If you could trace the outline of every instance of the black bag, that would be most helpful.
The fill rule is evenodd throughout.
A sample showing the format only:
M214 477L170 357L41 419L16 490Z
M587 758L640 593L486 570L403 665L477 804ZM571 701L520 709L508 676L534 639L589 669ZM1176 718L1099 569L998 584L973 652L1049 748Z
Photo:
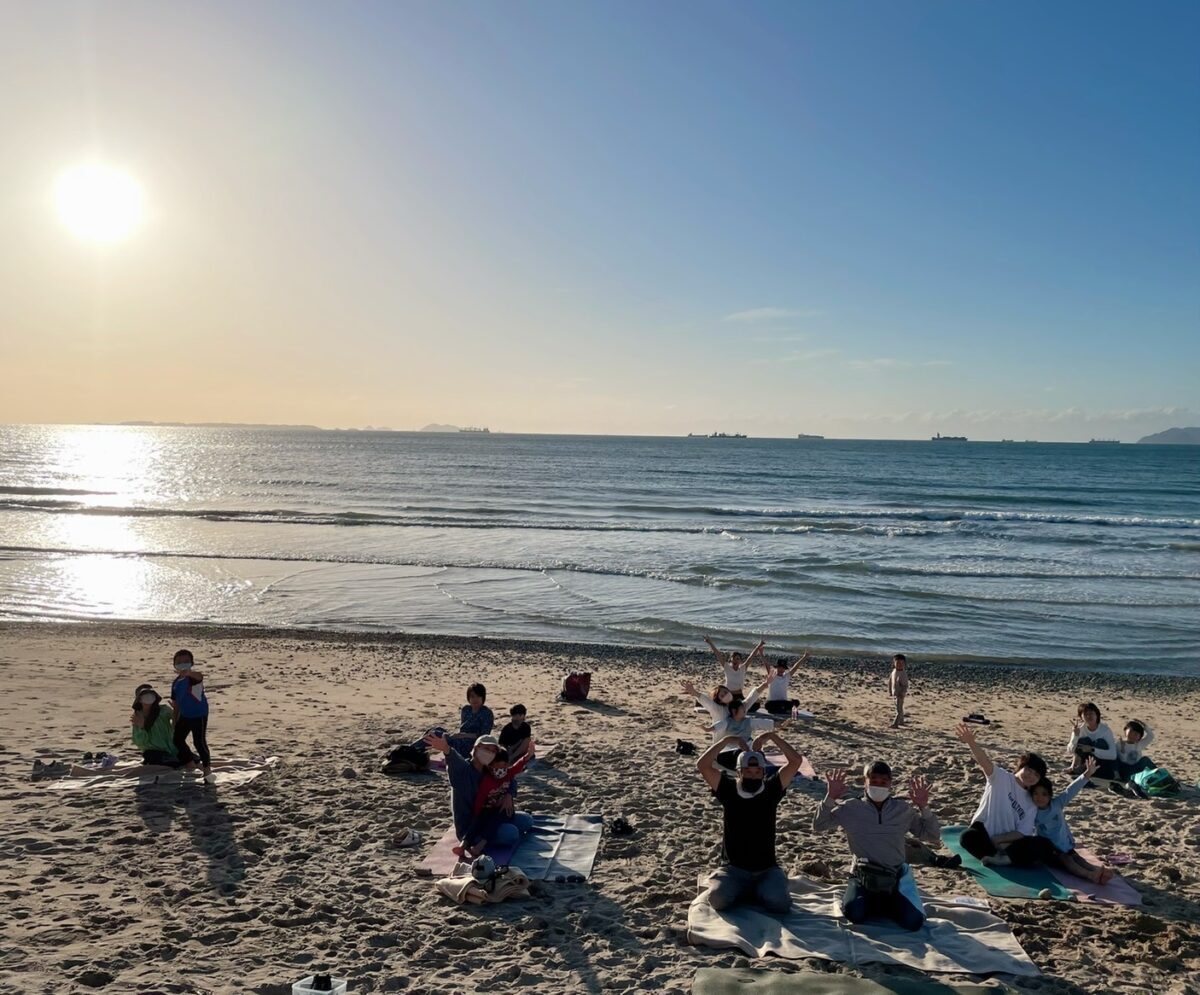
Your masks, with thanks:
M678 738L675 750L678 754L689 756L696 754L696 748L694 744Z
M390 751L383 767L384 773L403 773L424 771L429 767L429 756L427 752L410 745L402 745L394 748Z
M898 887L900 876L900 869L887 867L876 863L865 861L858 861L855 866L853 872L853 877L867 892L877 894L892 894Z

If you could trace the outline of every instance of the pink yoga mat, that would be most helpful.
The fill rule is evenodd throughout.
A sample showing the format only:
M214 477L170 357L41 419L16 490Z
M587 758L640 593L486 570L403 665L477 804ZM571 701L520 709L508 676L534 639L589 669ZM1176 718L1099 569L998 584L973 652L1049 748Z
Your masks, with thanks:
M1128 906L1139 906L1143 903L1140 894L1126 879L1116 873L1106 885L1100 885L1078 877L1056 867L1049 867L1051 874L1074 895L1077 901ZM1092 863L1100 862L1094 853L1083 848L1076 848L1080 857Z
M416 874L423 877L432 876L440 877L449 875L460 861L459 857L453 853L453 848L459 844L453 825L444 834L427 853L424 860L416 867ZM489 846L485 852L495 860L498 865L509 865L517 844L507 846Z
M780 751L772 749L763 752L767 762L776 766L782 769L786 764L786 759ZM817 776L815 770L807 756L804 756L797 777L813 779Z

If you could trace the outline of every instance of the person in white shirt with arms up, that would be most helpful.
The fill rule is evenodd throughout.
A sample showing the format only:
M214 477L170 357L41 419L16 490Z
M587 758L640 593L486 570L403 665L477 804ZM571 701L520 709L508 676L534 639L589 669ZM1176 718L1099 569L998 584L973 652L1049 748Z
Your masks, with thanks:
M733 693L736 698L742 698L746 671L750 663L756 658L762 654L765 648L765 642L760 640L759 644L745 657L739 652L725 653L718 648L710 637L705 636L705 641L723 668L725 681L724 685Z

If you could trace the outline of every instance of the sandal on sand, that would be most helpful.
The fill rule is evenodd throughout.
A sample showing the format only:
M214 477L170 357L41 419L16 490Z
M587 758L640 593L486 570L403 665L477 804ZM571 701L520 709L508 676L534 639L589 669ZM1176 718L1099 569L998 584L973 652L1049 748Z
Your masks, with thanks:
M424 838L422 834L409 828L399 837L392 843L395 848L401 849L418 847L424 842Z
M989 725L992 723L985 716L980 713L970 713L962 719L965 723L985 725Z

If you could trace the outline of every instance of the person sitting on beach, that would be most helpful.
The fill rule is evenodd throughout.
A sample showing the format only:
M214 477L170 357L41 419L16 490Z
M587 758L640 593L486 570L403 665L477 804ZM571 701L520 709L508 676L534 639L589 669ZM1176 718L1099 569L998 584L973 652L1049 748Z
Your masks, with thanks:
M1075 849L1075 842L1063 810L1087 783L1098 768L1098 764L1094 757L1089 757L1084 767L1084 772L1071 782L1061 794L1054 797L1052 783L1044 777L1030 789L1030 794L1037 809L1036 820L1038 835L1046 839L1057 849L1057 863L1070 873L1099 884L1106 884L1113 876L1112 870L1102 865L1095 865L1081 857Z
M1097 777L1111 779L1115 776L1117 755L1116 739L1108 725L1102 722L1100 711L1095 703L1088 702L1079 704L1067 748L1074 759L1068 773L1075 775L1082 773L1088 756L1094 756L1097 761Z
M767 670L768 688L764 708L770 715L785 715L800 704L799 699L789 698L789 683L791 674L810 658L806 650L803 655L789 665L786 658L778 658L773 667L768 664ZM751 711L757 710L758 706L757 702L751 706Z
M893 656L893 669L889 677L889 693L895 702L895 714L891 727L896 729L905 722L903 707L909 684L906 656L900 652Z
M892 770L886 762L876 761L865 766L866 798L845 798L847 771L833 771L827 775L827 793L814 818L814 832L829 832L840 826L844 832L855 859L851 876L841 903L843 913L851 922L860 923L877 916L891 919L907 930L916 931L924 925L926 917L911 870L906 861L906 836L910 833L933 844L940 840L940 826L936 813L928 807L930 791L928 783L918 775L908 781L909 801L892 795Z
M986 780L983 796L967 830L962 833L961 844L965 850L986 864L1028 866L1039 863L1054 863L1057 859L1054 846L1037 835L1035 807L1028 791L1046 776L1047 766L1043 758L1034 753L1025 753L1018 758L1014 773L995 765L975 739L973 730L964 722L955 728L956 737L969 747Z
M453 851L458 856L476 857L482 853L488 840L494 835L496 828L503 819L501 809L505 799L509 798L509 786L535 757L535 747L531 737L524 742L525 751L519 759L511 763L502 747L486 768L475 797L472 822Z
M487 690L482 683L473 683L467 690L467 704L462 707L460 713L460 725L457 733L450 734L447 738L459 753L465 756L471 752L478 737L491 734L494 726L494 716L492 710L485 705Z
M211 757L207 742L207 729L209 714L209 705L203 685L203 674L194 669L194 657L190 650L182 649L174 654L173 667L177 675L172 684L170 697L175 714L174 739L177 750L182 746L186 748L186 740L190 734L202 765L203 773L206 777L211 773Z
M730 736L713 743L697 762L697 769L723 808L722 864L710 877L708 899L713 908L719 911L740 903L756 901L770 912L782 915L790 910L791 902L787 876L777 862L775 850L777 808L799 770L803 759L778 733L766 732L753 741L752 749L740 751L736 760L736 778L728 776L714 764L722 750L732 747L738 741ZM761 751L763 746L773 742L785 756L785 766L775 774L767 775L767 762Z
M480 736L472 746L469 760L460 755L446 736L430 732L423 740L427 748L442 753L445 757L448 778L451 790L451 805L455 834L461 841L474 821L476 800L487 769L500 753L499 739L490 735ZM489 835L484 844L515 845L533 826L533 817L527 813L516 811L513 799L516 784L510 780L506 794L500 801L497 818L489 827Z
M509 709L510 721L502 727L499 736L499 742L509 761L515 761L524 755L526 748L532 744L532 731L527 719L527 710L524 704L516 704Z
M136 748L142 751L143 764L191 770L196 767L195 759L185 742L177 742L175 735L175 715L170 703L164 703L160 695L148 684L142 684L136 689L131 718L132 740Z
M704 636L705 641L723 668L726 687L731 691L735 698L739 698L743 696L745 676L749 664L765 650L765 642L761 641L745 658L740 652L725 653L717 647L710 637Z
M1124 781L1130 781L1135 773L1155 768L1156 764L1143 752L1154 739L1154 733L1149 724L1139 720L1131 720L1123 727L1123 736L1116 741L1117 756L1115 764L1117 779Z
M717 686L712 697L697 691L692 682L684 682L682 686L684 692L701 703L713 719L711 730L714 742L730 736L737 740L737 749L748 749L752 733L752 721L748 711L768 687L769 679L760 684L745 700L735 697L725 686ZM720 703L725 694L729 695L728 705Z

